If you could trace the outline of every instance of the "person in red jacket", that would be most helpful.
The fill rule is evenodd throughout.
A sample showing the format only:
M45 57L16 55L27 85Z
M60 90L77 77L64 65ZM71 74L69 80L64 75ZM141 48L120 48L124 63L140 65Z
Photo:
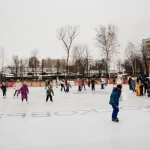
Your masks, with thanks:
M82 83L81 80L79 78L78 83L78 91L80 91L81 93L82 87L81 88Z

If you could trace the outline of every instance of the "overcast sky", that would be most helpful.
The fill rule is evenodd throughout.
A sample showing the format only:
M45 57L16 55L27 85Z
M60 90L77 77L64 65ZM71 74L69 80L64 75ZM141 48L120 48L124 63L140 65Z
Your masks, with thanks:
M0 45L4 46L5 50L5 56L7 61L13 54L17 54L21 57L30 57L32 49L38 49L40 58L49 56L55 58L66 56L60 41L57 38L57 34L56 30L62 26L71 25L80 25L80 33L76 40L76 44L78 42L88 44L91 54L94 58L98 58L100 55L99 51L96 47L93 39L95 35L94 29L100 25L106 25L110 23L118 26L118 39L119 41L121 54L120 57L123 58L123 55L126 44L130 41L136 44L140 44L143 38L150 38L150 0L0 0Z

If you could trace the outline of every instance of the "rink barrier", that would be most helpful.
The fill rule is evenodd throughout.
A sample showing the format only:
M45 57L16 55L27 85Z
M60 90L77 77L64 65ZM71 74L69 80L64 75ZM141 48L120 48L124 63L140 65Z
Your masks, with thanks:
M28 86L31 87L45 87L45 81L28 81ZM71 86L75 86L78 85L78 80L73 80L75 81L71 80L73 81L67 81L70 82ZM16 82L9 82L8 85L8 87L13 87L15 83ZM51 85L56 86L56 80L52 80L54 81L51 81ZM113 79L109 79L108 82L108 84L113 84ZM123 84L128 84L128 80L124 80ZM100 81L98 80L96 80L97 83L95 84L100 85ZM87 82L84 83L87 85Z

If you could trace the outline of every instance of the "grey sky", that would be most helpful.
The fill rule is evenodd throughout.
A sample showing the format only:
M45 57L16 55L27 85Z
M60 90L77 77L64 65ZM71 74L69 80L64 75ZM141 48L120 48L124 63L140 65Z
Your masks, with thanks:
M38 49L40 58L49 56L54 58L63 57L65 53L62 46L60 42L57 38L57 33L56 31L59 27L67 25L80 25L80 35L77 37L76 42L80 42L87 43L91 51L91 55L95 58L98 58L100 55L99 50L95 47L93 38L95 34L94 28L98 27L98 25L106 25L110 23L117 25L119 29L118 34L120 49L122 53L120 56L123 58L124 49L128 41L132 41L136 44L140 44L142 39L150 37L150 10L149 8L150 4L150 0L0 0L0 45L3 45L5 48L5 55L8 60L13 54L17 54L22 57L29 57L31 54L31 50Z

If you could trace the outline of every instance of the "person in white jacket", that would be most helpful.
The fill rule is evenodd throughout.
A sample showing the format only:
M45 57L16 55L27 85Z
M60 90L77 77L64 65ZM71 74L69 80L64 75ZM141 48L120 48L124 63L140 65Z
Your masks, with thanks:
M104 89L104 85L105 83L104 79L102 79L100 80L101 88L102 89Z
M17 80L13 87L15 90L14 97L15 97L17 93L17 97L18 97L21 86L21 82L20 84L19 80Z

